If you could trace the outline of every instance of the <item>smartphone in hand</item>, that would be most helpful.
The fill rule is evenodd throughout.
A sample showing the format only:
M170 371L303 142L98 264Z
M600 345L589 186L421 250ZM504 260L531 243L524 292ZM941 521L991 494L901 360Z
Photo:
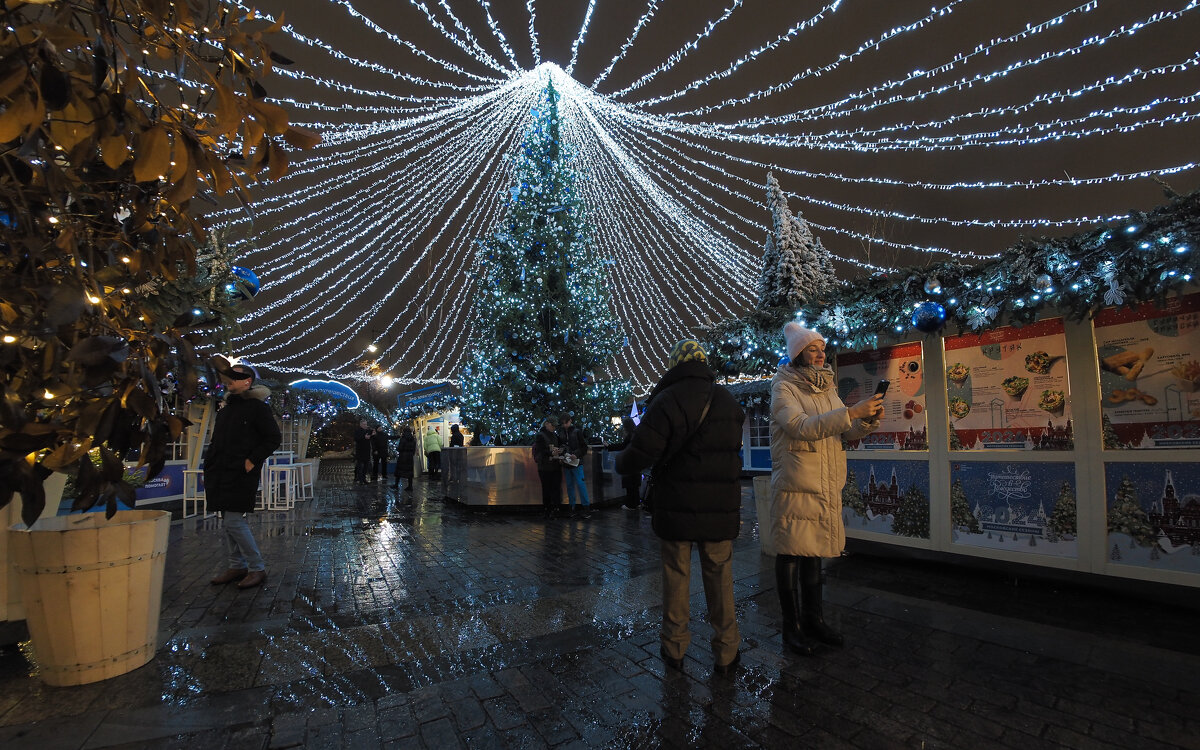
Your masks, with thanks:
M890 380L884 379L879 381L875 390L875 395L885 395L890 386Z

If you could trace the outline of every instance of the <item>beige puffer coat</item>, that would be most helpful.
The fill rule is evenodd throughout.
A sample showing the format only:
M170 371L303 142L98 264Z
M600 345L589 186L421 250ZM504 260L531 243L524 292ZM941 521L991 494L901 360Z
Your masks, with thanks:
M800 369L784 364L772 379L770 438L772 462L771 493L771 533L777 554L823 557L837 557L844 547L845 537L841 511L841 496L848 472L842 439L853 440L867 435L879 426L878 420L852 420L837 393L834 379L823 392L802 377Z

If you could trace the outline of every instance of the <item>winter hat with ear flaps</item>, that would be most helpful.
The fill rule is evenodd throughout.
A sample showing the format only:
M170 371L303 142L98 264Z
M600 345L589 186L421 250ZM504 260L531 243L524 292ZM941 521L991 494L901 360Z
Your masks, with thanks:
M825 341L823 337L815 331L804 327L794 322L789 322L784 326L783 331L786 343L789 361L794 361L801 351L815 340Z

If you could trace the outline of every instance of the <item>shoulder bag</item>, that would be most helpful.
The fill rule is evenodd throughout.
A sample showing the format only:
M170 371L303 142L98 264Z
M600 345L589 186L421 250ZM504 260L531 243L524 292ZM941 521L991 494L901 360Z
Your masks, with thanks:
M643 488L641 500L644 508L648 510L653 510L654 467L661 468L683 451L698 432L709 412L716 386L715 382L711 388L705 404L695 428L684 440L676 452L663 458L652 467Z

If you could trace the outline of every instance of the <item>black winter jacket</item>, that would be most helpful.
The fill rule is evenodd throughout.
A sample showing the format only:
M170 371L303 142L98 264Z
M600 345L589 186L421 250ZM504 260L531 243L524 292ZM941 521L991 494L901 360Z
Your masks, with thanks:
M416 452L416 442L415 435L408 430L400 434L397 441L397 455L395 471L395 477L413 478L414 466L414 456Z
M687 361L669 370L649 396L646 411L628 447L615 457L618 474L632 474L653 465L653 529L660 538L673 541L721 541L737 538L740 527L741 488L738 482L742 463L739 455L745 414L728 389L715 383L715 374L703 362ZM711 409L697 432L696 426L711 390Z
M585 434L582 430L573 425L567 430L560 429L557 433L565 451L575 456L580 459L587 454L588 446Z
M537 466L538 471L545 472L561 471L562 467L561 462L553 458L551 448L556 447L561 447L561 440L557 433L543 428L536 434L532 449L533 456Z
M271 410L264 400L271 392L265 387L255 385L242 395L230 394L216 416L211 442L205 454L203 465L207 506L209 510L245 513L254 510L262 463L281 445L282 435ZM247 458L253 463L253 469L247 473L244 465Z

